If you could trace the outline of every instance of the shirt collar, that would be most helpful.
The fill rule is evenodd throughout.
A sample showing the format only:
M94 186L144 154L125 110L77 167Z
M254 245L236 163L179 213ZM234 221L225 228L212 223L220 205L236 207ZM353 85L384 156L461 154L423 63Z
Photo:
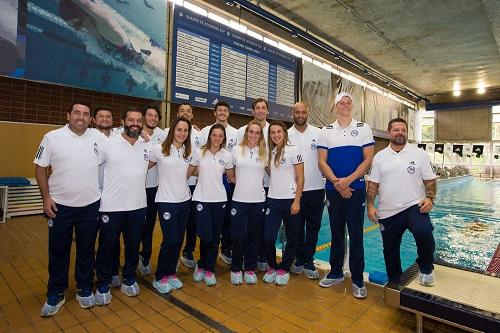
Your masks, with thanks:
M345 129L352 127L353 127L359 122L353 118L352 118L351 122ZM338 120L337 120L332 124L333 128L338 128L342 129L342 128L338 122Z
M400 154L404 152L409 152L411 149L411 147L409 143L407 142L405 145L405 146L401 151L397 152L391 148L390 143L388 146L389 151L393 154Z
M88 127L86 130L82 135L78 135L69 128L69 124L66 124L63 128L67 136L72 137L78 138L83 137L88 134L90 129Z

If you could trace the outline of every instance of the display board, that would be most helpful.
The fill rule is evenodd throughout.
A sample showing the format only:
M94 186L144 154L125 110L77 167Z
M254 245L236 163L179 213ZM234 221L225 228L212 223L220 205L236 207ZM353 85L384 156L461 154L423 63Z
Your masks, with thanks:
M297 65L298 59L294 56L247 35L181 7L175 7L174 12L173 36L172 47L173 52L172 67L172 101L178 103L187 102L196 106L212 108L218 101L223 100L229 104L233 113L251 114L251 102L256 98L263 98L269 101L269 118L291 121L291 108L296 100L297 92Z
M56 1L36 0L0 0L2 14L14 12L13 8L18 7L18 14L1 15L0 35L2 46L5 40L12 42L12 29L17 26L17 53L14 71L10 54L0 54L0 73L10 76L118 94L161 100L165 94L165 72L167 5L165 0L124 1L104 0L60 0ZM19 18L18 24L14 24L14 18ZM4 59L11 61L4 64Z

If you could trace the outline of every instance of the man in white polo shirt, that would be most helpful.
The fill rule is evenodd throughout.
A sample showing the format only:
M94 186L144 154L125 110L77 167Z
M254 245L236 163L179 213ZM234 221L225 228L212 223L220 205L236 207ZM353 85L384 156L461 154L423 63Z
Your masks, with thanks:
M151 144L140 137L143 123L142 112L137 108L129 108L123 113L122 118L124 129L123 133L112 136L104 145L102 153L102 160L105 164L103 189L99 211L99 244L96 262L97 285L96 298L96 305L105 305L110 303L111 297L109 286L112 276L112 267L113 255L116 243L119 239L119 233L123 233L125 249L125 261L122 271L123 281L121 287L121 291L128 296L135 296L139 294L139 287L136 281L136 271L139 258L139 246L145 221L147 201L146 196L145 184L148 167Z
M76 245L76 260L75 275L78 291L76 298L82 308L89 308L95 305L95 298L92 291L94 266L94 249L98 228L97 220L100 194L98 180L98 171L103 135L99 132L88 129L91 118L90 106L82 103L75 103L67 114L68 124L62 128L51 131L45 135L38 149L34 162L36 166L36 177L43 200L44 213L48 216L49 236L49 262L48 266L49 278L47 289L47 301L41 309L41 316L46 317L56 314L65 302L64 292L68 286L68 274L73 233L75 231ZM49 178L49 166L53 170Z
M138 266L140 273L146 275L151 273L150 258L151 258L152 250L153 234L158 212L158 204L154 202L158 188L158 167L155 165L147 171L146 185L147 205L146 218L141 242L142 244L139 261L139 266ZM161 115L159 107L156 105L147 105L142 110L144 118L144 125L143 132L147 134L150 140L149 141L152 146L162 143L166 139L165 131L159 128L158 124L161 119Z
M204 142L207 142L209 132L211 127L215 124L222 124L225 128L226 140L226 145L225 149L230 152L237 144L238 130L228 124L228 120L230 112L230 105L224 101L218 101L214 107L215 123L207 126L201 130ZM230 209L232 197L234 190L234 184L228 183L226 176L224 176L224 185L226 189L227 199L227 207L222 227L221 238L221 249L219 256L226 264L231 264L232 250L232 245L230 231L230 222L231 220Z
M319 273L316 269L313 262L323 213L325 190L324 191L325 182L318 166L318 158L317 147L319 139L320 129L308 123L308 116L309 110L308 105L304 102L296 102L293 108L293 117L294 125L288 129L288 137L291 144L298 147L304 162L304 175L305 181L300 204L301 225L299 229L297 246L296 259L290 270L292 273L299 274L305 272L306 276L311 279L319 279Z
M195 215L196 211L196 205L191 201L188 220L186 228L184 249L182 250L181 261L187 268L194 268L195 264L193 253L195 249L197 240ZM201 132L197 126L191 123L191 144L192 149L200 148L204 143L203 137ZM188 103L181 103L178 108L177 113L177 117L185 117L191 122L194 118L192 106ZM192 176L188 180L188 184L192 195L194 192L198 177ZM165 128L165 138L168 134L169 128Z
M346 224L349 234L349 266L352 278L352 291L355 298L366 298L367 292L363 279L364 263L363 231L365 200L366 190L364 176L371 164L374 152L374 141L371 129L368 125L352 118L353 100L350 94L343 92L336 96L335 101L337 120L331 125L324 127L320 133L318 149L318 163L321 170L326 179L326 193L332 239L332 246L330 252L330 259L331 271L318 284L323 287L330 287L344 282L343 268L345 252L344 248L345 230Z
M388 132L390 139L390 145L375 155L369 179L367 194L367 204L368 216L375 224L378 220L383 240L384 256L389 281L398 284L402 272L400 256L400 248L403 234L408 229L413 235L416 242L418 257L416 261L420 268L419 280L422 285L429 286L434 284L433 266L435 245L429 213L432 209L436 193L436 178L430 161L426 152L407 142L407 122L401 118L395 118L388 123ZM374 203L377 192L379 196L378 210L376 209Z
M269 108L268 101L263 98L258 98L252 101L252 115L254 116L254 120L259 121L262 127L266 146L268 146L268 138L269 124L267 121L267 117L269 114ZM265 247L265 242L263 237L264 229L262 227L261 235L259 240L258 251L258 259L257 266L258 270L263 271L267 271L268 267L266 258ZM248 125L244 125L238 129L238 137L237 142L242 142L244 135L246 129ZM264 188L266 192L266 197L269 189L269 176L266 172L264 175Z

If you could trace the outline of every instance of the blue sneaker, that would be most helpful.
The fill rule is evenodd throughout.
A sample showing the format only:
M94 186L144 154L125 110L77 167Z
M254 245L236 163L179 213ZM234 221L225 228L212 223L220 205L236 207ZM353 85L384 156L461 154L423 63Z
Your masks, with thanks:
M173 288L171 289L181 289L183 286L183 284L181 280L174 274L167 277L168 284Z
M61 294L57 295L49 296L47 300L43 306L41 310L40 316L45 317L49 317L55 315L64 304L65 303L65 299L64 294Z

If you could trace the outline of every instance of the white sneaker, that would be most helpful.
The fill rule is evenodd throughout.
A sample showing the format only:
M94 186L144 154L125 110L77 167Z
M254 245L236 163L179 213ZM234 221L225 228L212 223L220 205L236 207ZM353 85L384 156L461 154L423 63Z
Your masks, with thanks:
M55 315L59 310L65 303L65 298L63 294L55 296L50 296L43 306L41 310L40 316L45 317L49 317Z
M290 274L286 271L282 269L279 269L276 274L275 283L275 284L279 286L283 286L287 285L288 282L290 277Z
M242 271L236 272L231 271L230 276L231 283L234 285L241 285L243 282L242 275Z
M274 283L276 278L277 272L275 269L271 268L269 268L263 278L263 281L266 283Z
M246 284L252 285L257 283L257 277L254 271L245 271L244 276L244 277Z
M304 269L304 272L307 278L314 280L319 279L320 275L318 271L316 270Z
M196 264L194 260L194 259L186 257L183 253L180 258L182 264L185 266L189 268L194 268Z
M225 254L221 252L219 255L219 256L224 263L228 265L230 265L232 262L232 257L228 256Z
M319 285L320 286L324 288L328 288L339 284L343 282L344 281L344 277L338 278L328 278L328 275L327 275L322 279L320 280Z
M111 280L110 287L120 287L121 285L121 281L119 276L117 275L113 275Z
M139 261L138 265L139 271L142 275L147 275L151 274L151 266L150 264L146 265L144 265L144 258L141 256L139 256Z
M266 272L269 268L268 264L266 263L268 262L257 262L257 268L259 271Z
M433 286L435 282L435 278L433 272L432 272L429 274L425 274L420 272L419 275L419 281L421 285L426 286Z
M363 299L367 297L367 291L366 286L361 287L361 288L357 286L357 285L353 283L352 286L352 292L354 297L358 299Z
M294 262L290 268L290 272L294 274L296 274L298 275L303 273L304 271L304 266L302 265L296 266Z
M197 264L196 264L194 268L193 276L193 280L196 282L199 282L203 280L204 276L204 271L201 267L200 269Z
M82 291L78 291L77 296L76 294L76 299L78 302L81 308L86 309L94 307L96 305L96 301L95 296L93 292L90 292L90 295L86 296L80 296L81 292Z
M168 278L166 277L161 278L163 279L158 280L154 280L152 284L155 289L159 292L163 294L165 294L169 293L173 290L172 286L168 283Z
M183 286L183 284L181 280L174 274L167 277L167 280L169 284L172 288L172 289L176 290L177 289L181 289Z
M95 295L96 303L96 305L100 306L109 305L112 299L112 296L110 291L108 287L107 290L102 290L102 294L97 288Z
M134 284L130 285L128 285L124 283L122 283L121 288L121 292L130 297L134 297L140 294L140 289L136 281Z
M216 278L214 273L209 271L204 271L204 280L206 285L209 286L215 286L216 284Z

